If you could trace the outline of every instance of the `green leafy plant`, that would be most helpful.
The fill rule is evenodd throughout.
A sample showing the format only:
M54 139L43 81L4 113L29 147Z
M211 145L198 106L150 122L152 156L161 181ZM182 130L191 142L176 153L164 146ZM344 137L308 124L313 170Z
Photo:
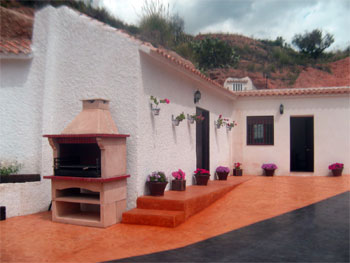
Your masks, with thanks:
M15 174L21 169L23 165L21 164L16 161L6 161L2 160L1 162L0 160L0 175L6 175Z
M298 34L293 37L292 44L296 46L299 50L302 53L310 55L311 57L315 59L319 57L325 49L326 49L334 42L334 38L332 34L326 33L323 37L323 33L322 30L316 29L314 29L314 30L310 32L306 32L304 35Z
M193 115L189 115L190 119L192 119L197 122L202 122L205 118L202 114L196 115L198 114L191 114Z
M186 118L184 112L182 112L182 113L178 115L175 119L179 121L180 122L184 120Z
M166 177L164 172L160 171L156 171L152 172L152 173L148 175L147 180L149 182L167 182L167 177Z
M221 68L226 67L233 66L238 63L239 59L234 50L228 43L217 38L206 38L202 40L192 41L192 49L194 50L196 62L200 68L205 69Z

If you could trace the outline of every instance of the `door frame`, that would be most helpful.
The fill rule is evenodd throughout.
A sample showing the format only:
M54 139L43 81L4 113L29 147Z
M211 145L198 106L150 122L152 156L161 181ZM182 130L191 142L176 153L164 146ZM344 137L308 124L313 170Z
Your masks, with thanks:
M289 156L290 162L290 172L297 173L313 173L315 170L315 124L315 119L314 115L302 115L292 116L292 114L289 118L290 132L289 134L290 138ZM292 118L311 118L312 120L312 134L311 132L312 138L312 169L310 170L292 170Z
M196 168L202 168L208 170L210 170L210 113L208 110L198 107L196 107L196 114L198 114L199 110L204 116L203 111L205 114L205 120L201 123L196 123ZM201 160L199 162L198 157L199 159L198 146L199 141L198 138L198 129L199 125L202 125L205 124L207 125L201 129L202 133L201 136L206 135L206 138L202 138L201 143L202 143L202 147L201 148L204 146L206 148L205 151L202 150ZM207 155L203 156L203 151L205 155L206 154ZM205 141L203 144L203 140ZM205 130L202 129L204 128Z

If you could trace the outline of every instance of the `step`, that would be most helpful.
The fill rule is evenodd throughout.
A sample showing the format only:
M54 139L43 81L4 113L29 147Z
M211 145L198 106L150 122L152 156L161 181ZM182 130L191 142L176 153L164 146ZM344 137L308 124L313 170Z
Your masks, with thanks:
M173 211L165 210L147 209L135 208L123 213L122 218L122 223L132 224L149 225L167 227L175 227L184 222L185 220L185 213L182 211Z
M248 180L251 178L244 178L231 178L227 181L209 181L207 186L201 186L193 185L187 187L186 191L166 191L163 196L144 196L138 197L137 202L137 208L146 209L164 210L179 211L185 211L185 218L187 219L193 215L206 208L232 190L237 186L243 182Z
M236 177L230 176L227 181L209 181L207 186L192 185L187 187L186 191L165 191L164 196L142 196L137 198L137 208L131 210L123 213L122 223L149 225L174 227L182 223L190 217L195 214L206 208L232 190L240 184L255 177L249 176L240 176Z

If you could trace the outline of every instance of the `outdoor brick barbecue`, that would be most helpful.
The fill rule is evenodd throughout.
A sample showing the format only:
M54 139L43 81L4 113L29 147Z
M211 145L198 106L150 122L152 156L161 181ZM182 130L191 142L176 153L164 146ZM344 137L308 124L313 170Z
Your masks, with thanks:
M83 100L83 109L77 117L63 130L62 134L52 135L46 135L53 150L53 167L54 175L43 177L52 180L52 220L58 222L100 227L106 227L121 221L121 216L126 208L126 180L130 176L126 174L126 138L130 135L118 134L118 130L111 116L109 109L109 101L104 99Z

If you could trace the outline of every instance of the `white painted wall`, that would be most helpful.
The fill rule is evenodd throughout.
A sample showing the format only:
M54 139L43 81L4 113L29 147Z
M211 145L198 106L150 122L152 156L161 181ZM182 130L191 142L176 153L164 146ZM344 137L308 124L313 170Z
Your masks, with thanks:
M187 185L192 184L193 172L196 168L196 124L189 124L187 120L182 121L179 126L172 126L172 115L177 116L183 111L187 117L187 114L196 114L196 106L210 111L210 163L211 179L214 179L215 168L220 165L230 165L231 147L231 133L226 131L226 127L218 130L214 127L214 122L221 113L224 117L230 118L232 114L232 101L219 95L206 87L201 83L197 82L181 73L175 68L169 67L166 63L161 62L141 52L141 61L143 85L140 92L142 95L139 111L139 125L140 135L138 159L139 171L138 192L142 194L145 190L145 184L147 176L153 171L160 170L165 172L171 182L172 179L171 172L176 171L180 168L186 173ZM160 116L153 116L150 109L150 102L149 97L152 95L160 99L168 98L171 104L160 104ZM194 92L199 89L201 92L201 99L198 104L194 104Z
M233 150L234 154L234 161L242 162L245 174L262 175L261 164L274 162L278 167L275 173L277 175L308 175L325 176L329 175L328 165L335 162L340 162L345 164L343 174L350 174L350 104L349 95L340 95L336 96L326 95L325 96L301 97L297 96L289 97L241 97L234 103L235 113L235 117L238 122L238 126L234 128ZM290 173L290 116L314 116L314 173ZM246 146L246 116L267 116L274 116L274 146ZM284 115L279 114L279 108L280 104L284 104Z
M24 163L23 173L39 173L43 176L52 174L52 150L46 138L42 138L42 134L51 134L60 133L64 128L81 110L80 99L100 97L110 99L111 113L121 133L127 133L131 135L127 142L128 173L132 175L128 184L128 200L136 200L136 192L131 185L136 185L137 163L136 149L137 133L137 90L141 84L138 48L139 44L113 29L89 18L81 15L65 7L58 8L48 7L36 13L32 47L34 54L32 62L22 62L2 61L1 69L2 79L0 92L1 106L1 120L7 120L1 124L0 157L6 159L15 158L20 162ZM51 199L49 179L38 183L12 184L1 184L0 204L7 206L7 217L47 210ZM18 78L12 81L14 73ZM30 209L24 208L25 204L29 205ZM38 194L33 195L33 190Z

